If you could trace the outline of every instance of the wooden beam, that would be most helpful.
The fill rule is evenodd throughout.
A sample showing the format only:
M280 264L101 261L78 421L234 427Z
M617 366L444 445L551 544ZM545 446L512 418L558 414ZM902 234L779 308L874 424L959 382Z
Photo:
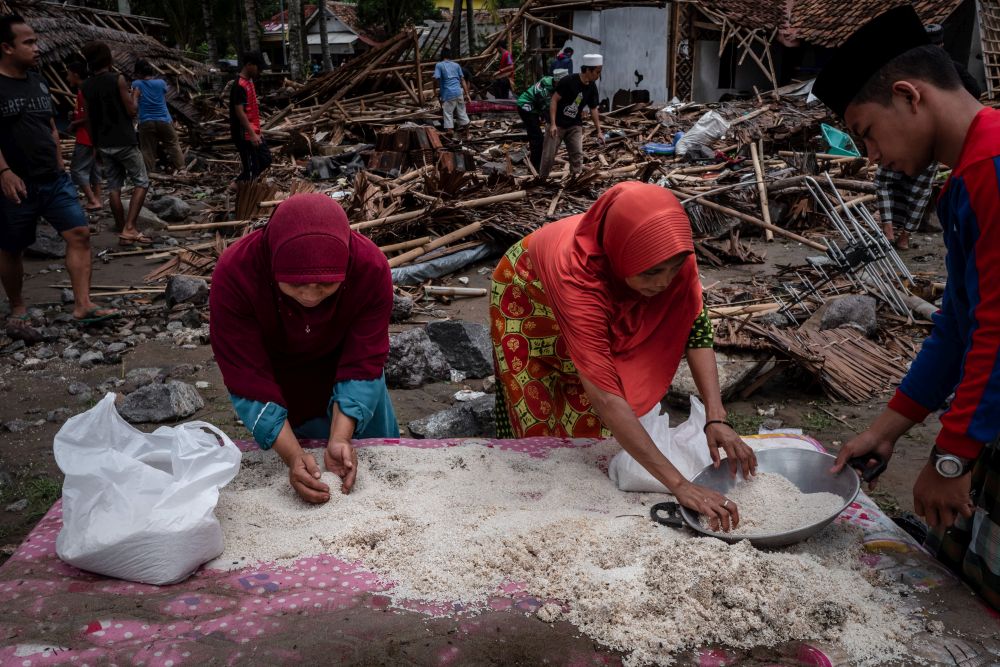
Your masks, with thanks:
M599 39L586 35L558 25L535 17L529 14L525 14L524 18L540 25L548 27L599 45L602 43Z

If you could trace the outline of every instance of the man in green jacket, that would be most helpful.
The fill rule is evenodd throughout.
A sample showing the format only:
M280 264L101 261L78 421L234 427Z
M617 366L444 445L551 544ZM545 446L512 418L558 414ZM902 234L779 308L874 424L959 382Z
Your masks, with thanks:
M555 69L552 76L545 76L527 89L517 98L518 111L527 132L530 149L530 161L537 172L540 166L545 136L541 128L541 123L550 107L551 98L557 82L568 73L566 69Z

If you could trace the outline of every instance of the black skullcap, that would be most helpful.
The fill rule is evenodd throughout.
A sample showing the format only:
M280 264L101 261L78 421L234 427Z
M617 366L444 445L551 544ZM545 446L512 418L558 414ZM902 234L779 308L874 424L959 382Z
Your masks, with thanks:
M929 44L929 38L919 17L911 5L907 4L892 9L871 20L855 32L839 47L817 77L812 89L813 94L838 115L842 117L847 107L870 78L896 57L912 49Z

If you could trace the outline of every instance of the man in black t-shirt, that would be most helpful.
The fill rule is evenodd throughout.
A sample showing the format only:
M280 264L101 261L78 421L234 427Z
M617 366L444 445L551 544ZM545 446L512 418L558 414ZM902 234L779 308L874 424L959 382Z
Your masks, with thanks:
M544 143L539 176L543 180L547 179L551 170L560 144L565 141L570 164L571 176L578 176L583 168L583 108L589 108L599 142L603 144L604 140L600 125L599 110L599 96L596 82L600 76L603 64L603 56L596 54L583 55L583 63L580 73L563 77L556 86L549 108L550 122Z
M31 341L39 338L32 326L23 297L23 252L35 241L38 218L43 216L66 240L66 264L74 294L73 317L80 321L89 322L117 316L117 311L96 306L89 297L91 266L90 233L87 219L79 203L76 189L62 161L51 96L45 81L34 69L38 64L38 40L32 28L18 15L0 16L0 191L0 279L10 303L11 313L6 325L7 335Z
M122 74L112 71L113 61L110 47L104 42L95 41L85 44L82 50L92 74L82 85L88 129L102 162L109 195L109 202L121 245L152 244L152 239L139 231L137 224L139 213L143 206L149 185L149 180L144 161L138 146L138 139L133 120L137 114L139 89L131 89ZM127 215L120 195L126 179L134 186Z

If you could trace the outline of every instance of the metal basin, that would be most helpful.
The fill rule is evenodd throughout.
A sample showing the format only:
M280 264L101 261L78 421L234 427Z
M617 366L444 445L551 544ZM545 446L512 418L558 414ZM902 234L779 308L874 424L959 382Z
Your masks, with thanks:
M860 489L860 481L852 468L846 467L836 475L829 472L835 461L835 456L813 450L788 448L784 449L770 449L757 452L758 472L778 473L793 483L803 493L829 492L838 496L844 501L837 510L824 520L783 533L750 535L733 535L721 532L713 532L702 527L698 513L674 503L659 503L651 509L651 517L660 523L676 527L686 526L701 534L718 538L730 543L747 539L756 547L779 547L799 542L814 535L834 520L856 497ZM709 488L725 495L733 489L739 478L731 478L726 461L718 469L708 466L693 478L693 483ZM662 517L660 511L668 511L672 516Z

